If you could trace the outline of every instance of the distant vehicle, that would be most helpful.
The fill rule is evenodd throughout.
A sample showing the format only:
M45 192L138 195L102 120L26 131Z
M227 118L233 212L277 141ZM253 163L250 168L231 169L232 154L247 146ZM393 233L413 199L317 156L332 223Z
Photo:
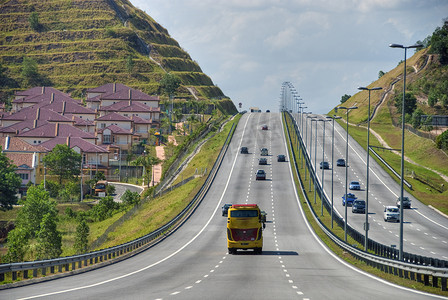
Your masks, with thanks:
M280 162L285 162L286 160L286 156L282 154L281 154L277 156L277 161Z
M337 162L337 164L335 165L340 166L344 167L345 165L345 160L341 158L342 159L338 159Z
M260 158L259 161L259 165L267 165L267 159L265 158Z
M266 180L266 174L264 170L260 169L258 171L257 169L256 176L256 180Z
M353 203L352 208L352 212L355 213L360 213L365 214L365 210L366 202L363 200L355 200Z
M246 147L241 147L240 152L242 154L248 154L249 152L248 153L248 148Z
M228 254L236 254L238 249L246 250L253 249L255 254L261 254L263 245L263 225L261 212L259 208L256 204L235 204L228 210L227 231L227 238Z
M224 204L224 206L222 208L222 216L227 216L228 212L228 209L233 205L231 204Z
M107 185L108 187L108 182L104 180L100 180L102 181L98 181L95 186L95 194L98 195L100 193L105 193L106 191Z
M266 110L267 113L271 112L269 111L271 110Z
M361 189L360 184L358 181L351 181L349 185L349 189L352 190L359 190Z
M404 210L405 208L410 209L411 207L411 200L406 196L404 196L403 199L403 206ZM401 204L400 197L398 197L397 202L397 207L399 208Z
M261 129L264 130L268 130L268 125L264 124L266 125L262 125Z
M325 161L321 162L320 163L320 169L329 169L329 163Z
M263 156L268 156L268 149L266 148L261 148L260 150L260 154Z
M342 196L342 204L344 207L346 202L347 202L347 206L352 206L354 201L358 198L354 195L355 194L349 193L347 195L347 201L345 195Z
M400 212L398 207L394 206L385 206L384 211L384 221L388 222L391 221L400 222Z

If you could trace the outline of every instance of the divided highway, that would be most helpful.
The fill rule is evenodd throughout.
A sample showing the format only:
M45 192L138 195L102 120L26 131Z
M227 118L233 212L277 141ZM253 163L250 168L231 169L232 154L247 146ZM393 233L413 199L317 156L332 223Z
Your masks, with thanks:
M448 219L420 202L405 191L405 195L412 199L411 209L404 209L404 251L425 256L448 260ZM385 222L383 218L384 206L395 205L400 193L400 186L379 165L372 157L370 163L369 190L369 238L387 245L395 245L399 248L399 223ZM334 200L335 208L343 218L345 213L342 198L345 192L345 168L337 166L331 162L332 140L332 122L327 122L325 132L325 161L330 162L330 170L324 170L324 187L327 197L331 200L331 167L334 172ZM348 190L362 200L366 200L366 158L367 152L355 141L349 136L349 160L348 183L352 181L360 181L361 190L355 191ZM346 131L335 121L335 133L334 160L341 158L346 159ZM317 171L318 178L322 183L322 170L318 168L322 158L323 122L317 122ZM348 223L360 232L364 232L365 214L351 213L351 207L348 207ZM311 128L310 121L306 122L303 118L304 133L308 125L308 146L311 141ZM313 147L311 155L313 166L314 162L315 129L316 125L313 121ZM295 115L299 124L301 124L300 115ZM324 115L315 115L320 119L325 119ZM363 249L363 245L358 246Z
M314 235L305 221L292 182L292 174L288 162L277 162L276 155L287 154L280 113L256 113L244 115L241 119L217 177L201 204L185 224L170 236L147 251L121 262L82 274L28 286L0 291L0 299L115 299L119 298L134 299L358 299L396 298L401 299L431 299L437 297L398 287L363 273L335 257ZM250 251L241 251L236 255L227 255L226 234L226 218L221 216L221 206L225 203L255 203L268 213L262 255L255 255ZM258 166L259 151L261 147L269 148L268 165ZM255 181L255 173L258 168L264 169L267 174L267 181ZM249 154L239 154L240 146L249 147ZM268 124L269 130L261 130L262 124Z

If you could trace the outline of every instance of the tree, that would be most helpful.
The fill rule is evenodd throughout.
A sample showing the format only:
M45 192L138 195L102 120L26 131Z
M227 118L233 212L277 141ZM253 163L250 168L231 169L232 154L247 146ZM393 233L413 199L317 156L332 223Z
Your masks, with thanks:
M342 99L340 100L341 104L346 102L351 96L351 95L346 94L340 98Z
M18 262L23 261L28 248L28 235L25 229L21 227L17 227L8 233L7 240L8 251L6 256L9 262Z
M428 104L430 107L434 107L438 101L438 94L435 88L431 88L428 95Z
M12 206L17 203L17 198L16 194L21 184L21 180L19 175L15 173L15 167L2 151L0 145L0 210L4 211L12 209Z
M39 22L39 16L37 12L32 12L29 17L28 20L30 23L31 28L36 31L39 31L41 27L41 26Z
M129 74L132 74L133 73L134 65L135 67L135 62L132 55L128 55L126 58L126 68Z
M37 186L32 186L28 189L27 193L27 197L23 207L19 210L16 222L18 227L20 227L24 229L30 237L36 237L41 228L41 223L45 214L46 216L47 214L56 219L57 217L56 202L49 200L49 193L44 189L42 185Z
M415 129L419 129L421 125L421 118L423 114L423 111L419 108L418 108L413 112L412 117L412 125Z
M438 149L447 150L448 150L448 130L445 130L443 133L438 136L437 135L436 142L436 146Z
M73 179L75 176L80 174L81 160L81 155L77 153L66 145L59 144L50 152L45 156L43 160L47 167L50 173L59 176L59 184L61 184L63 179Z
M409 92L405 94L405 114L407 114L412 115L414 111L417 107L417 100L415 96L411 93L409 93ZM401 112L402 106L403 93L399 93L401 94L396 94L394 98L395 104L394 104L397 109Z
M130 190L126 190L122 197L121 198L122 202L127 206L135 205L139 203L140 201L140 196L138 192L131 192Z
M76 229L75 240L74 247L77 253L80 254L87 252L88 248L88 238L90 229L85 219L81 218L79 223Z
M22 62L21 75L22 78L26 85L36 85L41 81L39 80L40 76L38 70L38 66L36 61L31 58L25 57L24 57Z
M433 34L431 38L430 45L431 43L431 52L434 53L439 54L439 60L441 64L448 64L448 19L445 19L442 28L438 27L436 29Z
M45 259L56 258L60 256L62 252L62 240L61 233L57 229L57 217L49 213L44 215L40 225L40 229L37 235L37 259Z
M147 185L149 188L152 165L153 166L161 162L161 161L158 157L146 154L141 156L140 156L135 160L130 163L136 166L143 166L145 173L144 177L147 183ZM146 152L150 153L151 152L149 147L147 147L148 151Z
M181 84L181 80L177 76L170 73L166 73L160 82L161 87L162 87L165 92L170 98L173 96L180 85Z
M381 69L378 74L378 79L385 75L385 71L384 73Z

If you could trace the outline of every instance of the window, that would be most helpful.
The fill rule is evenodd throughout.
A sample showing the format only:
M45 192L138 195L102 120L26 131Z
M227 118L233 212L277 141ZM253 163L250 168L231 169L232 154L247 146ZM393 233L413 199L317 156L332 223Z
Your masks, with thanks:
M106 126L106 124L105 123L101 123L100 126L103 130Z
M111 135L103 135L103 144L110 144L111 142Z
M19 175L22 180L28 180L29 176L29 174L20 173Z

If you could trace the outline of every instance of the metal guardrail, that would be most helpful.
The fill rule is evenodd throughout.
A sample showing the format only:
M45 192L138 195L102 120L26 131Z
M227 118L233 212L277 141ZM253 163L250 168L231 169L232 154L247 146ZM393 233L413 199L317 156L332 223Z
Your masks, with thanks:
M0 281L4 281L6 274L11 273L12 282L18 281L18 272L22 272L22 279L28 279L32 273L32 277L37 277L40 269L40 275L47 276L47 270L49 274L60 273L65 272L86 271L103 266L100 264L124 259L145 250L163 239L177 229L194 211L203 199L212 183L220 167L234 133L236 126L233 124L220 152L210 172L200 190L184 209L175 217L166 224L154 231L144 236L124 244L84 254L46 260L4 264L0 264ZM30 281L25 280L14 284L5 284L0 287L2 289L23 285ZM64 276L63 273L58 275Z
M401 179L400 173L399 175L383 158L375 151L375 150L370 147L369 147L371 152L389 169L397 178ZM408 182L405 180L403 180L404 184L409 188L412 190L412 185Z
M300 184L300 187L314 218L321 228L330 239L340 247L351 254L358 259L363 261L370 266L372 266L386 273L392 274L400 277L421 282L428 286L438 287L440 278L440 286L442 291L447 291L448 269L448 261L407 253L403 253L404 260L400 261L397 249L387 246L369 239L368 242L368 250L373 251L375 254L363 251L343 241L324 225L314 210L312 205L309 200L303 185L295 155L292 155L295 171ZM316 179L313 168L310 168L310 159L304 148L303 141L298 133L298 129L291 115L288 113L284 116L288 116L294 125L294 130L299 138L303 157L305 157L306 164L311 174L310 178ZM360 233L349 225L347 225L347 234L360 243L364 244L364 235ZM322 191L319 181L313 183L317 185L319 195L323 200L328 213L331 209L331 204ZM295 153L291 140L290 130L288 122L285 117L290 147L293 154ZM334 216L335 221L343 228L344 222L342 218Z

